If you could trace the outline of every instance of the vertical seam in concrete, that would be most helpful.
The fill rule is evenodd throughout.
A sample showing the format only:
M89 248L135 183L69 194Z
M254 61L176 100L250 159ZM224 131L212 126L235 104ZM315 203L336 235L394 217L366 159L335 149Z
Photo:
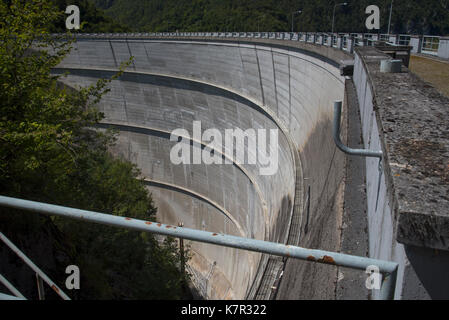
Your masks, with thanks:
M245 73L245 66L243 60L243 58L241 53L241 49L240 42L238 48L239 54L241 65L241 71L242 69ZM245 76L242 80L241 78L242 82L244 80L245 84L244 88L248 87L246 82L246 78ZM247 94L252 94L249 92L247 92ZM243 83L241 83L241 84L243 88ZM244 72L243 76L245 74Z
M148 64L150 65L150 57L148 51L146 47L146 43L148 42L143 42L143 44L146 54Z
M291 100L292 96L291 89L291 60L290 62L291 58L289 53L288 58L288 62L289 80L289 113L288 126L289 134L291 131L291 107L292 109Z
M126 41L126 42L128 50L130 56L130 60L132 56L133 58L133 55L132 55L128 40L127 38ZM134 59L132 60L133 68L136 72L136 65L135 67Z
M82 65L81 62L81 57L79 53L79 48L78 43L75 42L74 45L75 46L77 47L73 50L78 51L77 55L78 57L78 61L80 66Z
M118 67L117 61L113 46L111 40L107 41L109 42L110 46L114 61L115 65L115 67Z
M274 54L272 50L271 51L270 49L272 58L273 74L274 85L276 104L276 114L279 119L279 111L278 94L276 80L276 72L274 60Z
M259 75L259 79L261 88L262 102L262 104L265 105L265 101L263 85L262 80L260 65L260 62L258 56L258 50L255 45L254 49L257 62L258 71Z

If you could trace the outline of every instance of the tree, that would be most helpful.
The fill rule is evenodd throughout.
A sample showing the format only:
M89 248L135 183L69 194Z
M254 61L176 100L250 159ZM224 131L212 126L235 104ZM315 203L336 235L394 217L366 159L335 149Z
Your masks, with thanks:
M332 21L332 10L336 1L328 0L183 0L91 0L105 11L106 15L127 26L134 31L159 32L173 31L177 30L185 32L222 31L287 31L291 30L291 12L302 10L302 14L295 19L296 25L300 31L317 32L330 32ZM392 23L392 31L396 33L407 33L439 35L449 35L449 8L447 0L395 0ZM370 5L378 5L381 10L381 32L386 33L387 29L391 0L358 0L348 2L347 6L339 8L338 17L336 21L336 29L342 32L366 32L365 23L366 18L365 8Z

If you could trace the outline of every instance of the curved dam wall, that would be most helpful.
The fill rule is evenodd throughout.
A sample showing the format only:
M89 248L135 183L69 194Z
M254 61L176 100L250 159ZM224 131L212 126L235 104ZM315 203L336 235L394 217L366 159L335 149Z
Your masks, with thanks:
M120 130L114 153L137 164L158 208L158 221L173 225L183 222L185 227L322 249L333 249L333 240L337 230L329 220L336 220L335 195L343 182L344 156L336 150L332 137L333 101L344 100L345 80L340 74L338 64L342 54L333 49L313 45L313 50L264 42L166 40L158 39L79 39L72 52L53 73L70 72L62 81L71 86L89 85L101 78L108 78L116 72L121 63L133 56L134 60L120 79L111 83L111 90L102 100L99 107L105 115L102 128L116 127ZM195 286L204 297L215 299L234 299L255 298L263 284L269 283L273 277L269 257L255 253L191 242L192 257L189 264ZM170 141L170 133L177 129L185 129L187 133L184 139L192 145L192 152L206 148L205 143L195 138L193 132L193 121L200 121L202 131L215 128L224 134L226 129L278 129L278 145L268 144L270 154L278 153L278 170L272 175L261 175L261 169L266 168L266 163L262 163L260 149L254 155L259 161L254 165L236 163L207 165L203 164L174 165L169 154L178 141ZM304 272L299 278L293 274L291 283L301 287L303 280L314 278L304 273L305 263L288 273ZM235 148L214 149L214 154L223 159L231 160ZM250 138L245 145L253 143Z

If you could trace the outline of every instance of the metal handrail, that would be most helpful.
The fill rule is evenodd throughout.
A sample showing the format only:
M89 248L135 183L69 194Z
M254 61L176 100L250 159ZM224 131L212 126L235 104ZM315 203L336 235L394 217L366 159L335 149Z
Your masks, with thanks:
M15 296L10 295L2 293L0 293L0 300L26 300L26 299Z
M342 143L340 136L341 111L342 107L342 101L336 101L334 104L334 117L333 132L333 136L335 143L340 150L345 153L351 155L365 157L372 157L382 159L383 157L383 151L374 151L363 149L353 149L348 147Z
M19 290L18 290L4 277L0 273L0 283L1 283L12 293L13 293L16 298L26 300L26 298L21 294ZM5 295L6 297L8 296L6 295ZM0 299L1 301L1 296Z
M24 210L33 212L66 217L68 218L139 231L152 233L195 241L256 252L303 260L316 263L327 264L351 268L366 271L368 267L375 266L383 276L383 280L380 291L380 299L393 299L395 290L398 266L398 264L394 262L385 261L320 250L315 250L264 241L233 236L186 228L181 228L163 224L124 217L54 205L8 197L0 196L0 206Z
M0 239L22 260L35 272L39 280L40 279L47 283L62 299L67 300L71 300L46 274L30 260L27 256L8 239L1 231L0 234Z

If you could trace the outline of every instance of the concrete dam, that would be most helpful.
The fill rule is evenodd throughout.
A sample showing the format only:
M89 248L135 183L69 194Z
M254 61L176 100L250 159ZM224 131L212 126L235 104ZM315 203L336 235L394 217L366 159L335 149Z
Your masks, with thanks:
M109 78L117 72L121 63L133 57L133 61L121 77L110 85L110 91L102 100L98 108L106 115L99 129L114 128L120 130L113 153L136 164L158 208L158 221L172 225L183 223L184 227L304 247L335 251L344 250L344 243L349 241L343 232L348 191L347 158L335 145L332 133L335 100L343 101L342 137L345 142L353 129L346 126L360 111L362 123L356 138L363 136L367 149L384 150L382 135L373 124L376 120L374 107L368 105L376 93L370 91L369 64L364 60L385 58L384 54L370 52L355 54L327 46L299 42L262 39L177 38L84 36L78 38L71 53L53 72L57 74L70 73L61 80L71 87L92 85L100 78ZM194 287L204 299L251 299L346 298L344 288L335 296L340 274L344 273L347 279L359 279L357 292L367 295L364 285L365 275L353 275L334 266L319 265L262 254L192 242L188 267ZM171 151L178 142L170 139L172 131L182 129L191 134L183 137L195 151L205 149L206 145L192 134L194 121L201 121L201 130L216 129L223 133L228 129L275 129L279 131L277 150L266 150L278 154L278 170L272 175L260 175L261 170L266 167L258 153L250 155L258 159L256 164L243 164L232 160L235 148L214 149L214 154L232 162L226 165L212 164L174 165L170 158ZM395 219L369 218L391 216L391 208L388 167L383 167L384 172L378 189L378 162L373 159L361 159L367 170L360 173L361 184L366 183L366 199L354 196L362 205L359 214L368 219L365 232L371 234L359 238L368 243L367 247L353 248L349 252L400 262L396 298L407 297L407 278L411 273L415 280L410 293L423 287L409 266L404 247L395 240ZM342 61L355 59L354 79L341 75L340 68ZM416 293L420 298L428 293ZM437 259L448 258L444 254Z

